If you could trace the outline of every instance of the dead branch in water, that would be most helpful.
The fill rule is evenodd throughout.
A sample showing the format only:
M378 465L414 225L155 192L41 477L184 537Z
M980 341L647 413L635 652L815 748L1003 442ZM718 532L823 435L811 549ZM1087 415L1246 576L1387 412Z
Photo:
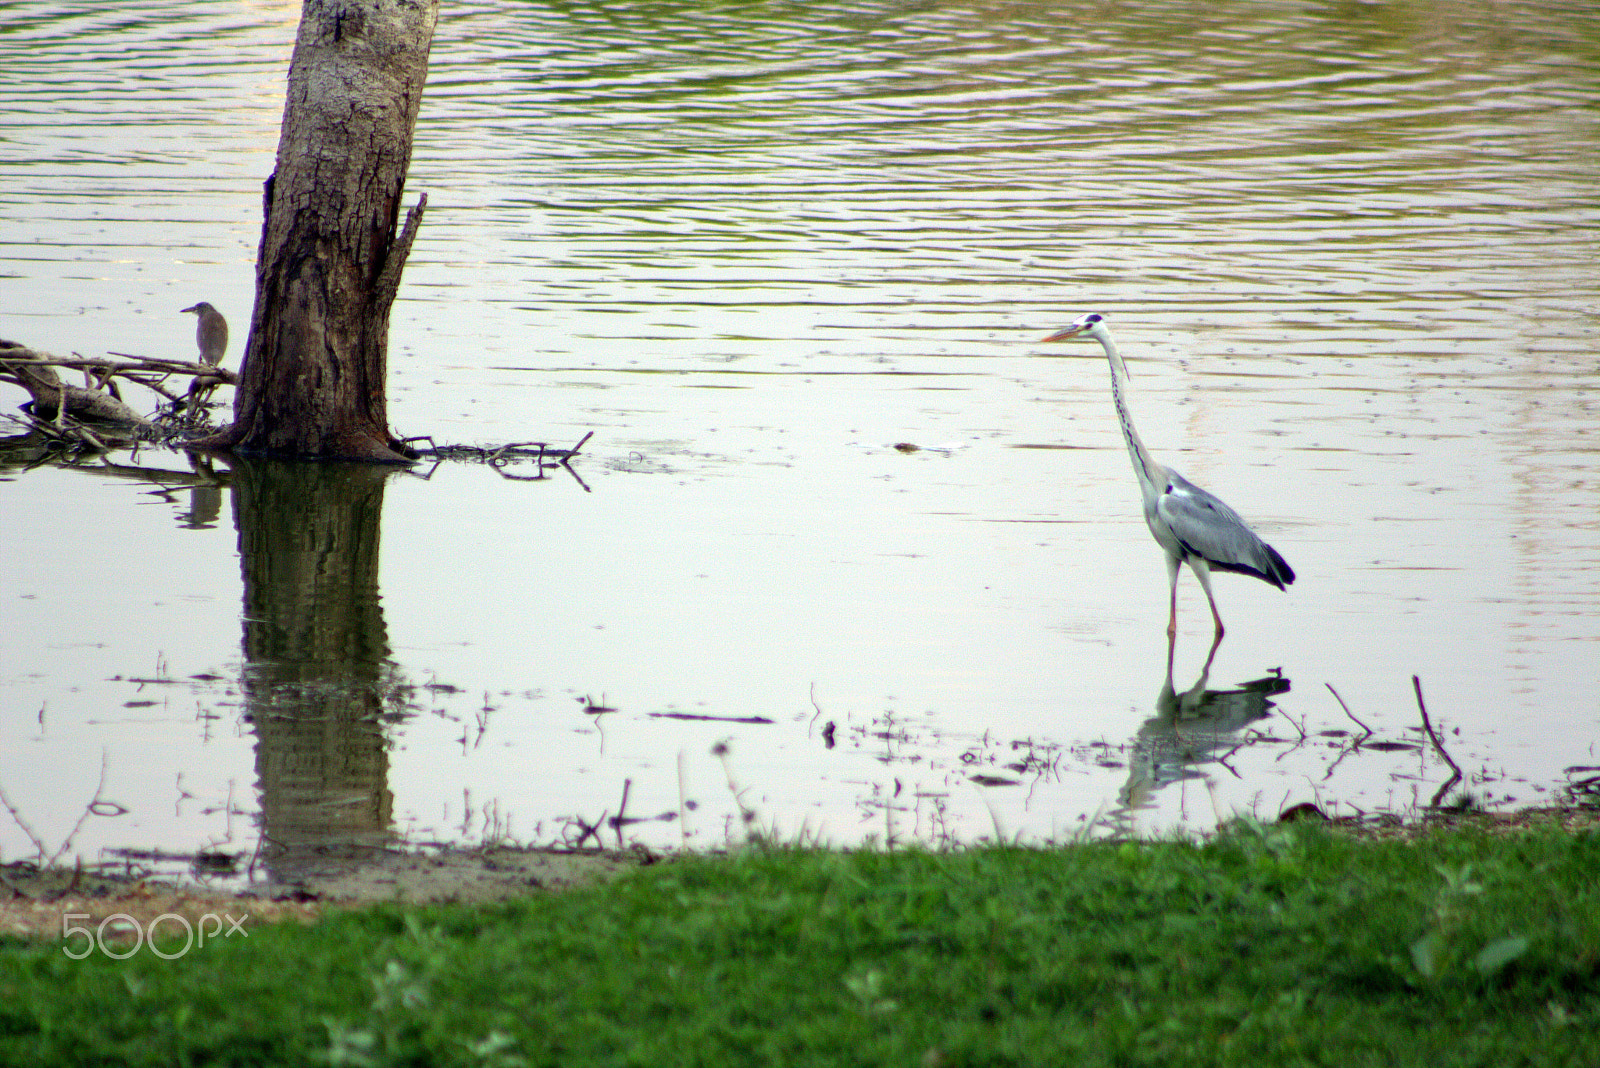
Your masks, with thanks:
M1441 786L1432 799L1431 806L1437 808L1448 790L1462 779L1463 773L1445 749L1431 723L1423 698L1419 677L1414 675L1412 680L1423 727L1427 736L1435 749L1452 771L1452 776Z
M447 460L486 463L505 479L521 481L536 481L548 478L547 471L563 467L587 493L590 488L569 464L595 433L589 430L571 449L560 449L540 441L518 442L496 446L438 445L427 435L403 438L400 443L407 446L426 440L430 447L415 449L418 458L441 462ZM517 474L508 469L513 463L527 460L534 461L537 473L532 475Z
M103 752L99 779L95 793L60 847L52 853L31 826L27 823L17 807L0 787L0 804L7 810L13 821L24 833L36 849L39 867L53 867L69 849L89 817L93 815L113 817L126 814L127 809L117 803L103 797L108 769L108 756Z
M33 393L35 383L52 392L60 378L52 372L56 368L82 371L86 377L83 391L92 394L109 394L121 402L114 380L119 378L145 387L174 403L184 402L199 389L209 389L219 385L237 385L237 375L231 370L194 361L146 357L115 353L106 358L76 356L63 357L28 348L13 342L0 341L0 379L14 382ZM174 376L187 377L191 380L189 388L181 393L168 388L167 381ZM56 407L52 396L48 401L46 415ZM69 415L73 415L71 400L69 396ZM143 421L134 413L133 421ZM48 369L53 373L36 374Z
M23 405L20 414L2 416L42 439L47 450L66 449L102 453L146 440L181 446L194 439L204 428L204 400L218 385L238 385L236 372L201 362L113 353L108 358L60 357L0 339L0 379L28 390L32 401ZM496 446L438 445L427 435L404 439L399 445L426 442L429 447L416 450L417 458L485 463L506 479L522 481L545 480L555 468L564 468L587 492L590 488L569 464L595 433L589 430L572 448L561 448L542 441L513 442ZM143 386L168 401L154 418L145 417L121 400L119 380ZM85 386L64 383L57 369L82 371ZM536 473L518 474L513 467L531 460ZM180 382L185 375L189 380L186 389Z
M427 435L403 438L401 443L408 444L425 441L429 443L429 448L417 450L419 457L455 460L473 460L499 467L517 459L534 459L561 462L575 457L595 432L589 431L571 449L558 449L544 442L533 441L510 443L498 446L438 445Z
M1326 687L1338 703L1348 718L1361 727L1364 733L1355 743L1358 746L1374 733L1371 728L1354 715L1346 703L1330 683L1325 683Z
M0 381L17 385L28 391L31 400L22 406L22 415L9 417L56 446L102 453L140 440L157 440L180 433L209 393L219 385L236 383L234 372L199 362L112 354L117 358L61 357L8 341L0 341ZM143 386L169 402L172 408L154 419L145 417L122 399L119 381ZM62 380L60 369L81 371L85 385L72 385ZM170 380L185 376L189 379L186 390ZM189 414L180 420L177 413L187 410Z

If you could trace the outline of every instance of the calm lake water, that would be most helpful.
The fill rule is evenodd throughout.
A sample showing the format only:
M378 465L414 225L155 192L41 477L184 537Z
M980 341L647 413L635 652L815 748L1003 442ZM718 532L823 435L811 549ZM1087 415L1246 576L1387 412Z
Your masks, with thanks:
M1413 675L1466 788L1494 807L1544 803L1600 765L1600 410L1600 10L1590 3L1193 3L507 3L450 4L440 19L407 194L431 202L391 327L390 416L398 433L469 444L590 439L572 469L529 482L466 463L366 479L189 463L151 450L72 468L8 466L0 474L0 858L256 852L264 824L273 842L571 842L719 846L757 831L845 844L1164 832L1312 800L1333 814L1413 809L1432 800L1451 770L1422 740ZM236 367L250 315L262 182L272 170L297 2L0 3L0 336L54 352L192 355L194 301L229 315ZM1153 452L1242 511L1300 575L1287 594L1238 575L1215 583L1229 633L1202 681L1211 620L1192 576L1180 583L1180 632L1169 692L1163 557L1144 529L1098 346L1037 342L1088 309L1108 315L1133 373L1132 409Z

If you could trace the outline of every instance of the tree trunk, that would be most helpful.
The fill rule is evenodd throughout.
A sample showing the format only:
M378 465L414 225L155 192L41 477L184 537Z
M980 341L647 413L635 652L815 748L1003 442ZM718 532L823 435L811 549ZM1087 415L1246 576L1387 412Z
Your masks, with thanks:
M407 451L388 429L386 406L386 355L389 316L403 267L427 200L422 197L397 234L401 202L439 0L305 0L292 62L275 172L266 183L264 224L258 258L256 300L238 384L233 425L196 445L266 456L405 462Z

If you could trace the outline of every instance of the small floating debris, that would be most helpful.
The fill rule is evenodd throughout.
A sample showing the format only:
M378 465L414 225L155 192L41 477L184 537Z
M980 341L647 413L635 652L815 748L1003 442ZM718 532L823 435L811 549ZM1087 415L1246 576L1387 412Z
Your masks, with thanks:
M740 717L736 716L724 716L678 712L652 712L647 715L652 718L665 718L681 720L725 722L734 723L769 725L776 722L770 718L759 716Z
M890 449L905 454L924 452L933 452L947 455L969 447L967 442L955 442L927 445L906 441L888 443L856 442L847 443L854 447L869 450Z
M976 774L968 778L977 785L988 787L1015 786L1021 785L1019 781L1007 778L985 774Z
M242 854L216 850L200 849L193 855L193 868L198 872L222 874L236 874Z

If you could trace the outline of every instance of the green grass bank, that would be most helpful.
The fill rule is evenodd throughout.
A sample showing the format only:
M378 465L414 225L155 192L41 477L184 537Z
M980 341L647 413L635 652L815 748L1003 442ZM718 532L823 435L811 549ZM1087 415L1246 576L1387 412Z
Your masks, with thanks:
M665 861L600 886L488 905L334 910L312 924L281 923L186 949L180 936L116 960L78 940L0 940L0 1063L11 1065L830 1065L1381 1065L1600 1065L1600 834L1538 830L1499 837L1469 830L1425 835L1415 842L1354 840L1316 826L1240 824L1206 843L1087 843L1059 849L988 848L946 852L841 852L777 849Z

